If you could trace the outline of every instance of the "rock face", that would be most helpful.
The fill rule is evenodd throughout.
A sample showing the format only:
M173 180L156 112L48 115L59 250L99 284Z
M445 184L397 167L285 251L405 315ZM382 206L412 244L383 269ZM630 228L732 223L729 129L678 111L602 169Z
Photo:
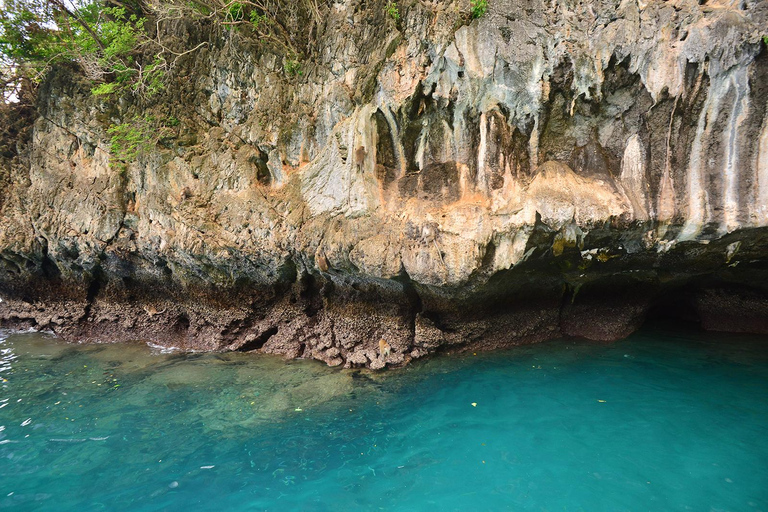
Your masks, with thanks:
M52 330L73 340L150 339L158 343L205 350L255 350L323 360L332 365L394 366L443 348L493 347L571 335L606 341L626 336L640 325L649 311L696 315L710 328L768 332L768 52L762 39L768 26L768 3L761 1L544 1L490 0L487 14L469 22L462 2L400 1L400 21L389 19L383 2L340 0L326 6L314 62L305 63L300 77L285 73L281 57L255 46L238 32L212 33L202 48L180 60L162 102L145 107L156 116L175 119L157 145L121 170L110 164L109 126L140 106L94 98L76 70L57 68L41 89L34 129L0 155L0 322ZM192 23L168 26L169 35L199 40L205 32Z

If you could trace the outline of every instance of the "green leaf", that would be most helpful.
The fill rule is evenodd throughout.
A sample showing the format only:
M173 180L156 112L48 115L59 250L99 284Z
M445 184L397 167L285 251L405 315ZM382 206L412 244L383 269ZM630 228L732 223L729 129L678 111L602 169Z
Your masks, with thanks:
M91 89L92 94L97 96L104 95L110 95L116 92L119 87L119 84L115 82L110 82L108 83L103 83Z

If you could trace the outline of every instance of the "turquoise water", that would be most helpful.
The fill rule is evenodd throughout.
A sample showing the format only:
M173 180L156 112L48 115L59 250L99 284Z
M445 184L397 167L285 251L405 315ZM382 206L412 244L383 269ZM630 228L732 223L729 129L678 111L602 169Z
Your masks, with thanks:
M597 511L602 510L768 510L768 338L675 332L655 329L608 346L560 341L499 352L434 358L397 371L374 374L330 369L312 361L287 361L261 355L161 353L144 345L68 345L41 334L0 334L0 510L461 510Z

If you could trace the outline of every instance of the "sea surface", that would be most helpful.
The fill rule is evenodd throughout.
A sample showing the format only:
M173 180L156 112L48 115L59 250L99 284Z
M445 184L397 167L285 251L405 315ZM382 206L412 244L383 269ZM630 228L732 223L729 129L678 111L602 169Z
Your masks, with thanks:
M564 340L495 352L437 357L386 373L331 369L312 361L288 361L258 354L189 354L165 352L143 344L72 345L45 334L0 332L0 510L109 511L201 510L350 511L354 510L719 511L768 510L768 337L709 334L666 327L649 328L613 345Z

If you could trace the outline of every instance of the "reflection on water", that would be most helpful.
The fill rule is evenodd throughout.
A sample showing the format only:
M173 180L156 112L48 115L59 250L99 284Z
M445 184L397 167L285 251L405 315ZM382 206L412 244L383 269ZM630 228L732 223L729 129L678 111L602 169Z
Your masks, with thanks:
M695 334L655 330L609 346L560 341L496 353L432 359L392 372L340 371L312 361L292 361L250 354L166 354L142 344L69 345L44 334L0 334L0 510L174 510L205 505L224 510L345 510L349 509L462 510L482 509L589 510L768 510L768 338Z

